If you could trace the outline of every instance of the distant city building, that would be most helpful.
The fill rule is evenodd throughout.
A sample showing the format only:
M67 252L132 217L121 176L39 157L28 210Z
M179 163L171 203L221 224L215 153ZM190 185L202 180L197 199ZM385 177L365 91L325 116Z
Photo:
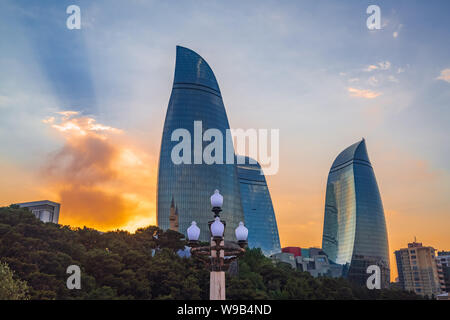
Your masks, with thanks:
M285 253L290 253L294 254L294 257L301 256L302 254L302 249L299 247L285 247L280 250Z
M274 261L288 264L289 265L296 270L310 273L314 277L322 276L335 277L342 277L344 266L336 264L329 260L326 254L322 250L317 248L303 249L295 247L282 248L283 252L274 254L271 257Z
M341 277L343 273L343 265L336 264L329 260L326 254L323 251L322 254L313 255L309 257L298 256L294 259L296 259L297 269L300 271L305 271L310 273L314 277L320 276L337 277Z
M191 247L185 246L184 249L179 249L177 252L178 256L182 258L190 258L191 256L191 252L190 254Z
M21 203L16 204L22 208L26 208L30 211L39 219L44 222L51 222L57 224L59 220L60 204L58 203L47 200L39 201Z
M259 164L254 160L248 157L243 157L245 160L245 164L238 164L237 167L240 187L241 201L244 213L244 217L246 226L249 230L248 237L248 244L250 248L260 248L265 255L268 256L281 251L279 236L275 214L268 186L263 172Z
M291 268L296 269L297 269L297 267L294 254L292 253L280 252L278 253L273 254L269 257L275 262L278 262L287 264L291 266Z
M398 272L399 278L399 282L403 290L415 292L417 294L430 297L441 293L441 288L435 254L435 249L429 246L425 247L420 243L414 242L408 244L408 248L405 248L395 251Z
M309 258L310 257L314 257L312 256L327 254L320 248L310 247L312 248L302 248L301 251L302 254L300 255L303 257Z
M179 213L178 217L179 231L185 234L192 221L196 221L198 226L201 230L200 241L210 241L208 223L212 218L210 197L217 188L224 197L222 218L226 221L225 240L235 240L234 232L240 221L245 221L241 201L240 188L235 164L227 164L226 159L227 150L226 139L223 139L223 164L216 163L210 164L204 163L203 159L198 160L196 154L202 156L204 148L211 143L202 139L198 145L195 139L198 134L202 135L207 129L216 129L220 131L223 137L227 137L227 129L230 128L220 89L212 70L206 61L195 52L187 48L177 46L174 80L163 129L158 170L157 195L157 223L161 229L166 230L170 228L170 214L171 198L175 199ZM172 141L172 133L177 129L183 129L189 131L190 137L190 163L174 163L171 155L174 147L184 141L184 136L178 141ZM201 127L198 133L194 133L194 121L201 121Z
M178 211L178 207L176 206L175 205L173 197L171 203L169 219L170 223L170 228L168 229L179 232Z
M438 266L438 273L441 285L441 289L445 292L450 293L450 251L440 251L439 253L438 251L438 255L436 258Z
M368 277L367 268L371 265L378 265L381 270L381 287L388 287L390 274L387 231L383 207L380 194L373 169L368 156L365 140L360 141L352 145L340 153L332 164L327 180L322 248L330 260L338 264L345 265L345 275L353 282L365 285Z
M443 267L441 263L441 260L436 257L435 257L437 272L438 276L439 286L441 292L444 293L446 292L446 288L444 274Z
M448 292L442 294L440 294L436 296L436 299L439 300L450 300L450 297Z

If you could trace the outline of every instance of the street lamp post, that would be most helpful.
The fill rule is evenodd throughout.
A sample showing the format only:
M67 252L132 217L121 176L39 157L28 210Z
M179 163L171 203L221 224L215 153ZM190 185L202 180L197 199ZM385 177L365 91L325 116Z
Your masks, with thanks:
M199 241L200 229L194 220L191 225L187 230L189 245L193 256L202 260L210 271L210 300L225 300L225 271L228 270L230 264L240 256L245 253L245 249L247 245L248 230L241 221L236 229L235 233L237 240L237 245L230 243L225 244L224 237L224 233L226 226L226 222L220 219L220 214L223 203L223 197L216 189L214 193L211 197L212 212L214 213L214 220L208 222L210 234L210 246L199 246Z

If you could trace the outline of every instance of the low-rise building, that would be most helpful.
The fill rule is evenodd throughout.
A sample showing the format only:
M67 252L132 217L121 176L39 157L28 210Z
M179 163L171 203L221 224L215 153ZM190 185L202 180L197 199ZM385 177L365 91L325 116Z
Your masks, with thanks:
M449 300L450 302L450 298L449 293L442 293L444 294L440 294L436 296L436 299L439 300Z
M302 254L302 249L299 247L285 247L280 250L285 253L290 253L294 254L294 257L301 256Z
M297 269L300 271L304 271L309 272L312 276L316 277L320 276L337 277L341 277L343 270L343 266L330 262L326 254L316 254L318 255L313 255L309 257L298 256L296 259Z
M334 263L330 261L325 253L319 248L302 249L297 247L288 247L282 249L283 252L271 255L271 257L274 261L288 264L293 268L299 271L309 272L314 277L322 276L337 277L341 277L343 272L343 266Z
M51 222L57 224L59 220L60 204L58 203L47 200L40 201L36 201L16 204L22 208L26 208L30 211L39 219L44 222Z
M281 253L277 253L273 254L270 256L273 261L279 263L284 263L289 265L293 268L296 269L297 267L294 254L293 253L283 252L279 252Z

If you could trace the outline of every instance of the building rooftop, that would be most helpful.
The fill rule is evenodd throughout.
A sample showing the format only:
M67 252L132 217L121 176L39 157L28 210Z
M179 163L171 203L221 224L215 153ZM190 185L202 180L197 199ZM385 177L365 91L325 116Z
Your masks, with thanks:
M358 160L366 162L370 165L370 161L368 155L366 145L364 137L362 140L350 146L341 152L336 158L332 165L330 171L340 166L345 165L353 160Z
M191 84L208 87L208 88L213 90L220 94L220 90L214 74L207 62L199 55L195 52L187 48L181 46L177 46L176 53L176 64L174 80L174 85L179 84Z
M57 207L60 207L60 204L49 200L42 200L38 201L36 201L20 203L15 204L18 205L21 207L28 207L44 205L49 205Z

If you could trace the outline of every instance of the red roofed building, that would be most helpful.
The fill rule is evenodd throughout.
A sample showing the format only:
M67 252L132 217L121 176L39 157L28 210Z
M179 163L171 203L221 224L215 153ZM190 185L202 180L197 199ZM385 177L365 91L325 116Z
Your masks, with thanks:
M294 257L301 256L301 248L299 247L284 247L286 248L282 248L282 252L286 253L290 253L294 254Z

